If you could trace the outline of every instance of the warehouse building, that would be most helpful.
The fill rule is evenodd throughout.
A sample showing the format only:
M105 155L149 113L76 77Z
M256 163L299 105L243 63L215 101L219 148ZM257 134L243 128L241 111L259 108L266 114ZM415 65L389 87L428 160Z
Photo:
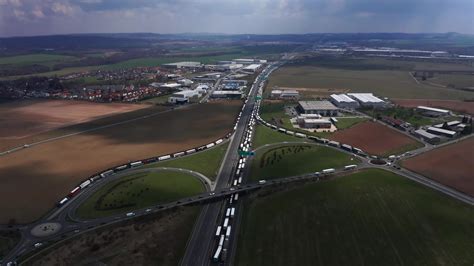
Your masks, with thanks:
M298 104L297 109L300 113L301 114L318 114L322 116L328 116L326 117L334 116L338 116L338 108L328 101L299 101Z
M203 66L200 62L184 61L182 62L177 62L173 63L163 64L163 67L171 69L195 69L202 68Z
M355 109L359 107L359 103L358 102L347 95L345 94L333 94L331 95L330 96L330 101L335 105L340 108Z
M375 96L371 93L348 93L347 95L358 102L361 106L365 107L382 108L386 107L387 103L381 99Z
M456 136L457 136L458 133L454 131L444 129L435 127L428 127L427 132L437 135L444 136L452 138Z
M214 91L211 96L211 98L220 98L237 99L241 99L242 97L242 92L240 91L229 91L217 90L219 91Z
M450 111L448 110L443 109L435 108L424 106L418 106L417 109L417 111L423 115L431 117L437 117L450 115Z
M271 93L270 97L274 99L298 99L299 97L300 96L298 91L296 90L281 90L275 89L277 90L272 90Z
M257 59L234 59L233 61L236 63L245 65L258 64L263 64L267 63L267 60Z
M190 98L196 97L200 96L199 95L198 91L192 90L185 90L178 92L174 93L168 98L168 102L170 103L177 104L182 104L189 103Z
M216 69L220 71L231 71L239 69L243 67L243 64L222 64L224 65L220 65L216 66Z
M254 73L261 69L262 65L260 64L253 64L249 65L243 68L242 70L246 72L253 73Z
M440 142L440 138L437 136L426 131L422 129L421 129L414 131L415 135L421 138L427 142L431 144L435 144Z

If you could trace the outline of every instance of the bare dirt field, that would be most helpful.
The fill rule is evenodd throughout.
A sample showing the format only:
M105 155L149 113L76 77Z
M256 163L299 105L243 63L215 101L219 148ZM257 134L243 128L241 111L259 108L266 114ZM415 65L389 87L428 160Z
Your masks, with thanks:
M443 147L415 157L403 162L403 166L413 171L421 174L469 195L474 197L474 138L472 137L468 139L454 144Z
M193 224L199 213L199 207L178 208L177 210L163 213L158 217L144 221L136 220L128 224L105 228L85 234L66 242L42 257L32 259L32 261L24 265L136 265L177 265L184 254L186 243L192 230Z
M330 137L330 139L343 143L349 144L365 151L371 154L384 156L388 155L401 153L405 151L410 150L422 145L422 144L395 130L375 122L367 121L356 125L347 129L335 132Z
M432 107L443 108L463 113L467 113L473 115L474 115L474 102L459 101L451 100L446 100L424 99L393 99L394 102L399 105L405 107L416 107L422 105Z
M236 116L241 106L242 101L222 101L206 104L194 105L181 109L163 113L144 119L66 138L36 146L0 157L0 196L0 224L6 223L11 219L21 222L28 222L40 217L74 186L83 179L107 168L134 160L178 151L208 143L228 133L231 129Z
M121 113L132 111L148 107L146 105L113 103L109 104L95 103L80 101L54 100L27 100L0 104L0 123L2 126L0 133L0 140L7 139L15 139L24 138L36 134L73 124L85 122L103 117Z

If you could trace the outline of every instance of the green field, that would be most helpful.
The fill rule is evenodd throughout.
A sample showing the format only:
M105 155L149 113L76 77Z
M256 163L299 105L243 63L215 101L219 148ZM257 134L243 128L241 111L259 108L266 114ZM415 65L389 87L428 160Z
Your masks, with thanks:
M160 172L138 173L123 177L106 185L96 192L81 205L77 211L77 215L82 218L91 218L104 217L161 203L169 202L200 193L205 190L201 181L195 177L188 174L171 171L158 171Z
M166 167L181 168L190 170L201 173L210 179L214 181L217 176L222 160L227 150L228 143L226 143L215 147L209 150L190 155L185 157L146 165L144 168Z
M394 70L358 70L335 68L327 68L312 66L287 66L279 69L272 74L269 80L269 87L277 86L284 87L307 88L323 88L350 89L351 92L372 92L380 96L392 98L401 98L444 99L460 100L467 99L474 99L474 92L465 91L443 88L426 84L418 84L411 76L408 71Z
M266 144L285 142L285 141L292 142L301 142L306 140L300 138L281 133L262 125L257 125L255 131L252 148L257 148Z
M300 144L296 145L287 144L271 147L267 147L257 151L256 157L252 163L250 180L271 179L299 175L319 171L326 168L340 168L346 165L358 163L358 159L354 158L347 154L328 147L320 146L313 144Z
M311 184L270 195L246 200L238 245L237 265L367 265L472 265L474 258L474 208L411 181L386 171L372 169L324 182Z
M438 84L442 86L446 86L456 88L474 88L474 75L464 74L435 74L434 78L430 78L423 82L424 83L428 83Z
M50 54L29 54L25 55L6 57L0 57L0 65L12 65L21 66L26 65L39 64L49 66L54 63L58 63L68 61L72 61L78 58L70 56Z
M8 252L14 248L14 247L19 241L21 237L20 234L14 231L0 231L0 262L1 264L3 258Z
M338 122L336 123L336 127L340 130L349 128L357 124L365 121L369 119L368 118L362 117L353 117L349 118L339 117L337 118Z

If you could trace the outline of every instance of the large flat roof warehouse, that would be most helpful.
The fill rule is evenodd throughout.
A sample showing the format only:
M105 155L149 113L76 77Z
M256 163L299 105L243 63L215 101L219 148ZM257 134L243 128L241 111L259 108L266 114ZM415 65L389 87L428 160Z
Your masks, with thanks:
M440 128L434 127L428 127L427 131L434 134L439 134L446 135L452 137L456 136L457 132Z
M299 105L305 110L338 110L338 108L330 102L328 101L299 101Z
M165 64L163 64L163 66L179 68L195 68L200 67L203 65L199 62L188 61L184 61L182 62L177 62Z
M253 64L249 65L242 69L245 70L252 71L254 72L258 70L261 66L261 64Z
M418 106L417 109L424 111L435 112L444 114L448 114L451 112L448 110L442 109L429 107L425 106Z
M356 101L348 96L349 95L343 94L333 94L329 96L331 97L331 98L338 102L355 103Z
M350 93L346 94L348 95L356 100L357 100L363 103L383 103L385 102L381 99L375 96L371 93Z

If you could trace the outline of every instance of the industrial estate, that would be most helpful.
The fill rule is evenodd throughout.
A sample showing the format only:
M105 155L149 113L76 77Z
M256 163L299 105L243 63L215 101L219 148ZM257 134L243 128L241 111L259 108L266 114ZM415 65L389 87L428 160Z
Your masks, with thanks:
M72 49L60 47L47 51L42 43L50 45L49 37L39 37L32 49L15 50L15 38L7 38L0 56L0 210L0 265L437 265L472 265L474 261L474 142L473 133L474 97L474 54L451 39L436 49L416 45L435 39L443 39L443 35L409 35L403 41L413 46L409 49L396 45L397 34L387 43L372 33L364 37L347 35L304 35L289 41L282 36L241 37L197 36L149 36L129 48L113 46L122 38L133 43L134 39L126 34L112 37L107 47ZM474 36L464 37L474 45Z

